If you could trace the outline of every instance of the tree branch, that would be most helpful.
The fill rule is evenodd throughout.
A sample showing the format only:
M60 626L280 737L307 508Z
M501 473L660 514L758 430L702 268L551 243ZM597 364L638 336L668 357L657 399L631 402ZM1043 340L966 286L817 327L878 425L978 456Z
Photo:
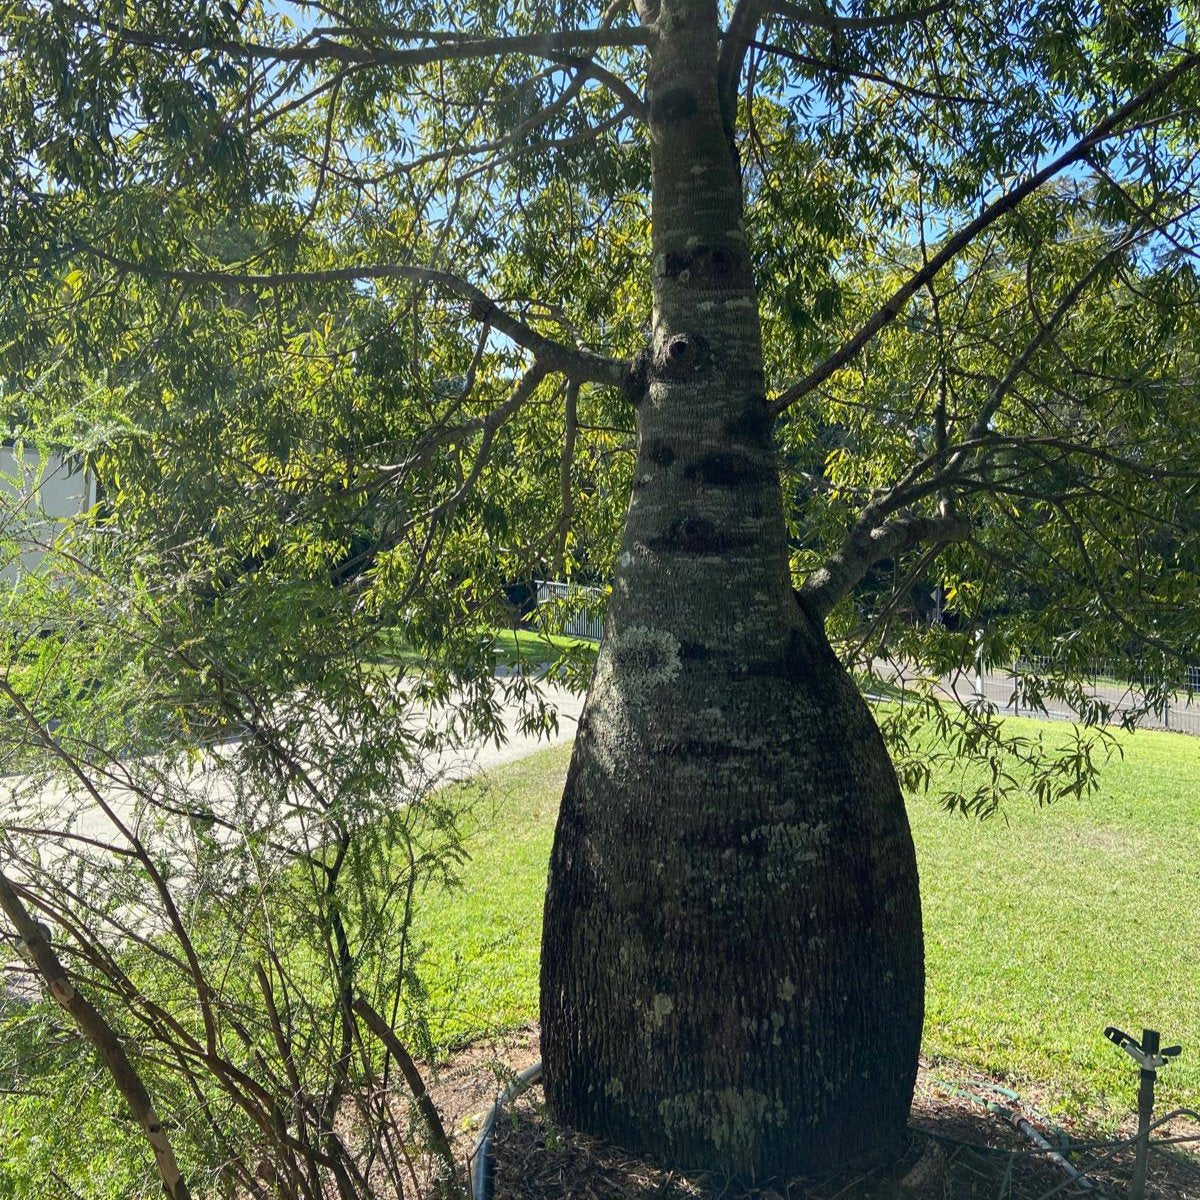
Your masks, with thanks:
M574 497L572 478L575 450L579 427L578 418L578 385L568 381L564 404L564 437L560 463L559 479L561 511L556 531L556 543L553 560L553 578L564 578L564 573L567 547L574 515Z
M136 1120L153 1152L158 1172L169 1200L191 1200L190 1191L176 1161L171 1144L143 1081L127 1055L119 1037L91 1002L78 992L52 947L44 926L33 918L11 881L0 870L0 907L20 938L26 953L54 999L98 1052L116 1087Z
M746 53L753 42L766 11L766 0L737 0L722 41L719 57L717 78L718 94L722 115L727 129L732 130L736 122L737 93Z
M724 35L718 63L718 93L727 128L732 129L736 112L737 91L746 52L755 42L758 28L766 17L776 15L795 23L822 29L830 33L847 32L863 32L918 20L943 12L948 7L944 3L901 12L870 17L842 17L821 7L809 7L786 0L737 0Z
M175 35L160 31L145 32L108 26L88 19L80 24L89 24L116 42L180 54L196 53L217 54L244 61L317 65L334 62L345 66L419 66L467 59L518 54L554 58L610 48L647 46L654 40L654 30L644 27L548 31L524 35L483 38L451 31L419 30L349 30L336 32L435 43L411 48L357 46L331 37L326 31L314 31L298 42L283 45L218 38Z
M479 432L481 436L471 468L460 480L453 493L418 516L408 521L395 536L396 540L413 532L421 522L426 522L426 530L414 558L412 578L405 601L421 577L439 529L449 529L448 520L469 493L490 457L497 432L531 397L546 376L546 368L535 362L517 382L507 400L484 417L464 424L452 430L437 431L437 436L426 440L404 463L382 468L368 486L373 489L392 483L401 483L407 472L421 464L450 436L460 436L467 432Z
M918 21L946 11L949 5L945 3L931 5L921 8L874 16L852 17L840 16L820 7L810 7L788 0L771 0L767 7L770 13L796 23L821 29L829 33L846 32L862 32Z
M878 83L902 94L939 103L948 103L986 107L993 106L995 102L983 96L972 96L938 91L909 84L882 73L861 68L854 68L823 58L795 51L771 42L764 42L756 38L749 43L750 47L781 57L798 65L826 71L845 77Z
M1132 244L1132 239L1123 239L1121 243L1097 260L1064 295L1049 318L1041 323L1037 333L1031 338L1023 350L1012 362L1004 377L998 382L974 420L968 432L968 440L980 438L986 434L1005 397L1028 367L1037 351L1045 345L1073 309L1092 282L1117 256ZM955 465L956 459L952 458L948 464L951 469Z
M1028 196L1064 169L1083 159L1101 142L1120 132L1119 128L1127 119L1158 98L1179 78L1200 65L1200 53L1189 53L1142 91L1097 124L1071 148L984 208L980 215L951 237L927 263L898 288L850 338L800 380L782 392L771 407L772 415L778 415L809 393L853 359L874 336L898 317L910 299L979 234L1000 218L1013 210Z
M798 591L799 598L810 614L817 620L824 618L837 602L862 580L874 564L921 543L931 542L938 545L967 539L972 529L970 521L963 517L948 515L944 516L915 516L896 519L877 526L860 520L837 551L819 568L810 573Z
M545 370L561 373L572 380L622 387L631 368L628 362L571 347L549 338L505 311L479 287L455 275L432 268L403 264L370 264L304 271L250 273L224 269L206 270L161 267L156 264L130 262L94 246L83 245L82 249L112 266L148 278L192 284L213 284L257 288L309 285L377 279L392 279L439 288L467 301L471 318L484 322L522 348L528 350Z
M586 77L592 79L612 92L634 116L644 120L647 114L645 102L639 94L623 79L613 72L590 59L573 59L567 60L572 67L576 68Z
M405 1047L384 1018L370 1004L365 997L360 996L352 1002L352 1009L383 1044L395 1059L408 1086L414 1103L420 1114L430 1138L430 1145L438 1159L445 1180L458 1194L457 1175L452 1149L437 1109L430 1097L424 1081L415 1063Z

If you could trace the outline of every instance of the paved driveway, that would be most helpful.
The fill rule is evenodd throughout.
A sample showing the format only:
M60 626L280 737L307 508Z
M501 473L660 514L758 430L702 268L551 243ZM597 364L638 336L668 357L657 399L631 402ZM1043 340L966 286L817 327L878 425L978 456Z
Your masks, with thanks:
M573 740L583 698L548 682L543 685L543 696L558 712L558 729L553 735L534 736L520 731L518 705L502 701L502 717L506 735L499 746L491 740L428 754L421 765L425 779L453 782L523 757L548 746ZM69 799L66 790L58 787L44 788L33 797L21 777L0 778L0 825L21 828L43 827L58 830L68 825L74 837L122 846L125 841L99 803L85 795ZM228 807L232 782L227 771L206 770L203 758L194 770L175 779L165 790L180 808L195 810L206 806L218 812ZM148 838L153 838L129 790L114 783L100 790L104 800L118 820L134 825ZM54 854L54 843L67 844L49 836L43 839L44 853ZM419 735L422 715L416 714L414 732ZM77 848L86 843L75 841Z

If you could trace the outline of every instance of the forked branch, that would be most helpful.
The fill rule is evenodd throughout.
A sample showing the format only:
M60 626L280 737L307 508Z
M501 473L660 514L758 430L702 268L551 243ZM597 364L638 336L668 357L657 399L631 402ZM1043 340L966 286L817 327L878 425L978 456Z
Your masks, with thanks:
M813 619L821 619L862 580L875 564L921 544L943 545L969 538L972 526L968 519L955 515L941 516L916 516L897 518L879 525L859 522L839 549L819 568L810 574L797 593Z
M829 33L857 33L918 21L945 11L947 7L945 3L892 13L857 17L840 16L819 3L813 6L797 3L792 0L738 0L723 37L718 68L718 86L721 105L728 126L732 127L741 72L747 51L754 43L760 26L769 16L778 16L791 23L819 29Z

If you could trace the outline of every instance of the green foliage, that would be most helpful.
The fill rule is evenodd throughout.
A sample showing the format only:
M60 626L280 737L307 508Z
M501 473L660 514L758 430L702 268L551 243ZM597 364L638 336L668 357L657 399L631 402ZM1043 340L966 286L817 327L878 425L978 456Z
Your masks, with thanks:
M0 515L0 769L14 777L0 821L0 847L129 1044L200 1036L204 980L221 979L220 1049L231 1068L310 1098L314 1144L329 1138L337 1097L355 1092L337 1036L350 984L412 1021L406 1033L425 1043L466 1033L443 982L422 983L407 937L410 897L462 868L454 805L428 800L421 762L438 745L499 734L502 701L518 701L529 729L555 720L527 673L492 679L515 588L552 575L603 589L611 580L638 447L626 375L651 333L653 179L643 105L649 42L628 8L477 0L466 8L352 0L332 16L307 4L0 0L0 429L48 463L61 453L83 462L100 498L91 511L47 524L10 479ZM911 19L810 22L763 10L728 119L740 159L797 585L803 590L832 565L857 564L829 601L828 631L867 687L896 687L895 666L917 683L883 722L903 777L949 806L989 813L1014 792L1067 801L1091 795L1112 740L1078 682L1093 659L1116 660L1153 708L1197 657L1197 166L1194 8L1038 2L940 6ZM171 1111L190 1170L232 1161L250 1189L265 1134L217 1072L185 1091L162 1053L138 1059ZM990 664L1033 655L1051 664L1021 676L1028 699L1073 704L1086 727L1070 739L932 703L933 683L979 654ZM37 1163L116 1155L102 1185L132 1195L151 1185L98 1115L113 1098L75 1083L58 1093L91 1117L88 1140L29 1142L9 1190L32 1187ZM291 994L306 1050L299 1086L268 1030L257 964ZM1123 108L1126 114L1018 202L1000 198ZM49 1110L34 1096L3 1108L18 1143ZM591 652L559 640L554 668L582 687ZM925 521L927 532L871 556L872 530ZM936 589L949 620L923 619ZM498 1022L513 1010L501 997L482 1006ZM435 905L420 937L440 939Z
M262 1183L264 1161L289 1189L306 1172L344 1172L364 1197L391 1186L407 1167L393 1156L419 1158L427 1136L409 1120L402 1092L378 1093L377 1080L397 1067L352 1019L347 1005L360 997L391 1017L400 1037L419 1047L429 1043L423 1025L402 1015L421 993L419 953L408 937L414 897L432 881L450 883L463 862L455 796L429 796L398 735L365 737L373 710L387 723L398 720L383 700L393 677L374 681L354 730L338 725L323 742L318 722L334 718L327 710L257 721L241 740L202 756L167 751L125 760L84 749L78 716L56 728L68 770L26 777L9 792L5 822L6 867L24 866L26 897L49 920L76 987L94 1002L125 1045L157 1106L194 1195L229 1195ZM96 1198L150 1196L161 1192L143 1143L93 1051L53 1005L7 1004L0 1125L9 1131L0 1185L24 1196L25 1181L69 1179L77 1194Z
M9 7L0 85L13 119L0 160L7 189L2 353L7 399L36 437L85 450L118 526L171 528L171 553L210 591L252 574L274 593L285 579L354 581L362 608L444 662L486 669L464 630L505 622L504 585L554 572L589 581L608 580L632 470L633 414L615 389L583 383L575 437L566 433L565 386L552 374L508 409L525 356L460 290L403 276L417 267L476 282L540 336L626 358L642 347L649 321L649 147L636 105L646 66L642 48L614 43L584 62L521 53L442 56L411 34L434 14L353 3L322 45L306 11L257 4L231 10L165 0L132 16L116 5ZM854 361L791 405L778 428L794 530L796 582L838 551L866 504L891 495L901 516L954 510L974 532L926 562L927 542L879 563L831 625L855 665L877 651L940 672L969 661L969 642L912 627L915 597L940 586L960 629L982 625L1008 651L1051 657L1066 678L1092 657L1137 659L1154 692L1195 653L1195 630L1180 618L1195 601L1194 394L1196 283L1192 257L1196 156L1186 113L1198 88L1192 71L963 248ZM1072 143L1189 50L1195 17L1189 9L1041 3L943 7L931 18L838 30L775 18L749 54L737 130L770 374L780 389L851 337L893 291L1006 187ZM470 37L568 28L564 9L484 4L445 19ZM1050 320L1055 325L990 418L991 393ZM277 601L281 611L324 603L319 588ZM1060 323L1054 306L1087 281ZM233 599L221 618L244 622Z
M464 734L497 728L501 698L486 681L445 709L463 667L435 657L415 676L373 668L388 629L328 567L338 548L319 541L320 512L304 511L308 529L258 540L263 529L227 507L237 481L214 474L176 507L132 473L103 508L60 523L35 566L9 583L3 597L6 633L0 754L6 772L0 833L5 874L20 879L25 900L46 922L75 983L130 1051L196 1196L262 1188L260 1162L279 1174L268 1186L295 1190L301 1177L346 1173L362 1196L393 1185L407 1167L379 1143L398 1136L409 1157L420 1156L426 1135L412 1130L403 1100L384 1102L371 1089L388 1066L381 1045L359 1032L347 1005L361 997L390 1015L418 977L407 934L415 889L453 876L461 861L454 809L432 795L423 754ZM4 1184L20 1195L26 1180L64 1178L88 1197L153 1195L162 1190L145 1145L89 1046L44 1007L7 1009L14 1055L53 1043L32 1077L18 1056L4 1068L18 1086L0 1100L1 1120L12 1134ZM154 456L155 479L170 482L178 458ZM192 429L191 450L218 455L230 446L202 440ZM335 1140L335 1125L352 1130L345 1143ZM520 695L530 686L518 676L509 689ZM531 703L529 721L549 719Z
M48 1002L16 998L11 988L0 1001L0 1086L5 1091L0 1100L0 1193L7 1200L28 1197L39 1200L62 1196L63 1180L77 1180L93 1174L104 1180L104 1195L133 1195L153 1184L146 1177L144 1158L105 1073L81 1048L79 1035Z

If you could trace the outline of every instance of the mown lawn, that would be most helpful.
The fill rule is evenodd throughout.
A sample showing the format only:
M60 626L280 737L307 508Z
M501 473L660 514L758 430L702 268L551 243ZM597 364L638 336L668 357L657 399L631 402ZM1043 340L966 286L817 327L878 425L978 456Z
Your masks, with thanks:
M1124 1112L1134 1104L1137 1073L1129 1059L1101 1037L1105 1024L1116 1024L1139 1036L1144 1023L1161 1029L1166 1042L1183 1042L1185 1053L1160 1075L1161 1104L1200 1101L1200 740L1169 734L1141 732L1121 740L1126 754L1106 767L1098 796L1045 809L1020 801L986 822L946 814L932 798L914 797L909 805L919 855L926 924L928 990L925 1052L1015 1079L1047 1083L1059 1108ZM468 835L473 858L464 870L461 890L427 892L418 906L417 935L426 943L425 966L437 1039L449 1043L536 1018L538 944L546 864L569 748L552 749L462 786L475 809Z
M567 651L578 650L594 655L597 644L593 641L564 635L543 633L536 630L520 628L503 628L477 631L480 641L490 640L492 654L497 664L510 667L530 668L554 660ZM426 655L395 634L385 640L388 647L384 662L399 663L418 668L427 661Z

